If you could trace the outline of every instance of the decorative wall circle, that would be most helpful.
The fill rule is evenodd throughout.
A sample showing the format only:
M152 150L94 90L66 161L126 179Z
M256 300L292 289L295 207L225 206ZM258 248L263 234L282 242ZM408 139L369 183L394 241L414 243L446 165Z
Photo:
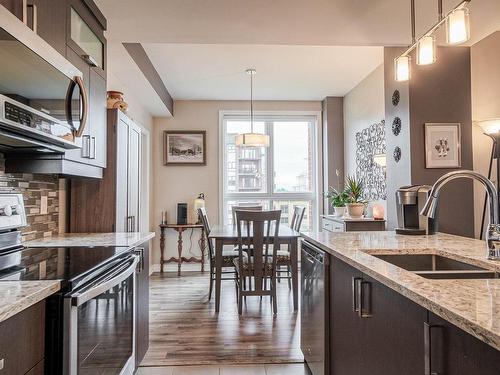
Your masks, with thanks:
M397 136L400 134L401 128L402 125L401 120L399 117L395 117L392 124L392 131L395 136Z
M393 93L392 98L392 102L393 106L397 106L399 104L400 98L400 94L399 90L395 90Z
M397 164L401 159L401 150L399 146L397 146L394 148L393 155L394 159Z

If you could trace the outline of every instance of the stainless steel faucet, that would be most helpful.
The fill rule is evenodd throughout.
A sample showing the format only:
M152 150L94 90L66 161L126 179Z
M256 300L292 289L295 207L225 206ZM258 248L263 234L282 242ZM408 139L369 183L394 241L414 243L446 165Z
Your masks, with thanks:
M450 172L440 177L433 186L429 196L420 214L426 216L433 218L435 217L439 201L440 189L450 181L461 178L467 178L475 180L481 183L486 188L489 205L490 220L486 237L487 259L500 260L500 236L499 213L497 190L492 182L484 176L476 172L468 170Z

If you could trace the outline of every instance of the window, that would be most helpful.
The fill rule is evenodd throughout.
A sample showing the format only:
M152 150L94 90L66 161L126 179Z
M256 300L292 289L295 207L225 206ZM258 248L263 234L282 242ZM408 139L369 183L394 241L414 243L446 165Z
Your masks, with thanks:
M282 213L281 222L286 225L290 224L295 206L306 206L306 211L302 226L303 230L312 229L317 212L317 188L316 175L317 171L316 128L318 120L316 115L256 115L254 123L254 132L270 135L270 147L235 147L235 138L239 134L251 131L249 117L245 115L221 114L221 137L223 148L221 164L223 168L221 185L223 186L221 211L223 224L232 224L232 214L231 207L235 205L261 205L266 209L280 209Z

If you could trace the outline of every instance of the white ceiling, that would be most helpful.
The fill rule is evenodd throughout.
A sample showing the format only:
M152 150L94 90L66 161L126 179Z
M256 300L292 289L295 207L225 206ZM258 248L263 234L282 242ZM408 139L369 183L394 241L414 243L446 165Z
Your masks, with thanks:
M376 66L380 52L372 49L352 49L342 50L337 46L377 46L406 45L410 43L409 0L143 0L95 0L109 21L107 35L110 52L120 50L122 42L137 42L142 43L174 99L238 99L247 95L246 80L241 71L250 66L255 66L258 71L256 79L256 96L262 99L305 99L344 93L355 85ZM472 0L470 4L472 44L500 28L500 0ZM436 21L436 0L417 0L417 34L421 34ZM132 75L133 68L123 66L132 62L117 56L109 55L109 69L116 75L115 70L127 71L128 91L138 91L136 80L149 85L142 75ZM443 0L445 12L461 0ZM154 113L165 112L164 106L159 104ZM151 102L144 91L143 101Z
M256 68L257 74L254 78L254 97L258 100L321 100L326 96L343 96L372 71L383 62L383 49L379 47L350 47L259 45L163 44L145 44L144 48L172 96L178 100L245 100L249 98L250 77L244 71L248 68Z

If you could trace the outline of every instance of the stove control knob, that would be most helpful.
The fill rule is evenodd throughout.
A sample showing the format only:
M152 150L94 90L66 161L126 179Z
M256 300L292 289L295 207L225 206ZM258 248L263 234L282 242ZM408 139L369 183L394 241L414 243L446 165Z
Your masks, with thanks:
M12 209L10 205L6 205L0 208L0 216L11 216L12 214Z
M20 215L21 213L21 209L19 205L13 205L11 206L12 214L13 215Z

